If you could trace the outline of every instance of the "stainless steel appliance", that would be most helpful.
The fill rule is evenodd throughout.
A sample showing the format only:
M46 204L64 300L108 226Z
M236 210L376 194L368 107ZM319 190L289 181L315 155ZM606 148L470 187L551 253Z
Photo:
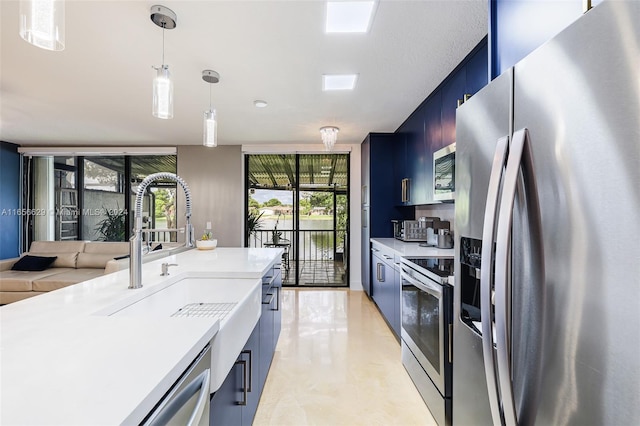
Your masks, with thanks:
M455 158L456 144L454 143L435 152L433 156L433 171L434 200L443 201L455 200Z
M454 319L453 424L496 425L636 424L640 418L639 390L640 300L638 240L640 233L640 84L640 26L629 17L640 16L640 2L602 2L482 90L457 110L456 205L455 261Z
M453 289L448 283L448 277L453 275L453 259L420 258L406 257L401 259L401 340L402 362L436 421L442 426L451 424L452 355L451 351L452 341L452 305Z
M420 242L427 241L427 224L425 221L413 220L392 220L394 231L394 237L402 241L411 242Z
M198 356L154 409L141 424L152 426L159 425L175 425L208 426L210 417L209 409L210 409L209 389L210 377L211 355L210 345L207 344Z

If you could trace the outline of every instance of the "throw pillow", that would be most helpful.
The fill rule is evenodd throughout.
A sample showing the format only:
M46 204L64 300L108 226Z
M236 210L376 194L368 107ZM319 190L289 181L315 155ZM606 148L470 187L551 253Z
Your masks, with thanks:
M24 271L42 271L46 269L56 260L57 256L49 257L38 256L34 256L26 255L20 259L12 266L11 270Z

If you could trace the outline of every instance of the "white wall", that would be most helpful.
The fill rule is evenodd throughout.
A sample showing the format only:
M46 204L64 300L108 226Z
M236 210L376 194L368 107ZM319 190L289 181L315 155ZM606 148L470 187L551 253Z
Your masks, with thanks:
M361 153L361 148L360 144L340 144L334 147L333 153L350 153L350 180L349 184L350 204L350 228L349 251L349 275L350 289L361 291L363 290L361 279L361 249L360 245L361 231ZM283 154L306 153L325 153L323 145L319 144L315 145L286 145L242 145L242 152L249 154L256 154L279 153Z

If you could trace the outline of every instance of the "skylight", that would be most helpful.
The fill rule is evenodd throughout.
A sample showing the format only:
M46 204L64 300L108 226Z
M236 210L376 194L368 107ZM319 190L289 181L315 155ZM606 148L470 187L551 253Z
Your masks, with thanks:
M355 86L357 78L357 74L330 75L326 74L323 77L323 91L338 90L353 90Z
M367 32L370 26L375 4L375 1L328 1L327 5L326 24L325 29L327 33L363 33Z

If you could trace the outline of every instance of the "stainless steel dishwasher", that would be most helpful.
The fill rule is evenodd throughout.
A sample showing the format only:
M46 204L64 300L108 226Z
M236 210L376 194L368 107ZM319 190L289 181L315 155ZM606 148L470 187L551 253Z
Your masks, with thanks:
M211 357L210 345L208 344L179 379L142 423L144 425L170 425L209 426L209 392Z

